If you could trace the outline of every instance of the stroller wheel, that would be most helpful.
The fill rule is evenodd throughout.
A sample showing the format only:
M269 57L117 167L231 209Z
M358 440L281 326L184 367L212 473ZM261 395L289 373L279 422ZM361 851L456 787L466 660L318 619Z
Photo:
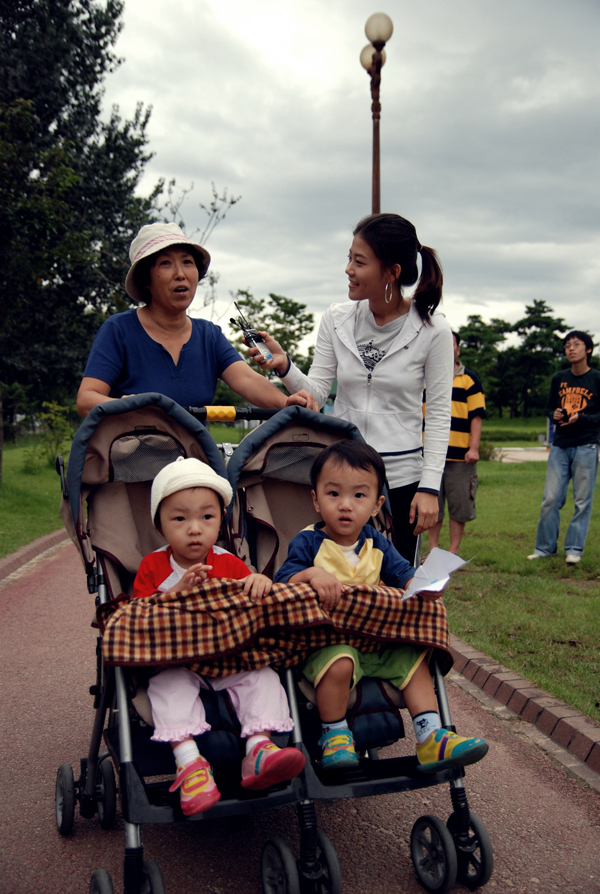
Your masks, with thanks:
M115 778L112 763L110 758L106 758L97 766L96 777L96 786L97 808L100 824L103 829L110 829L114 824L116 816L116 795L117 795Z
M94 872L91 878L90 885L89 894L113 894L113 886L110 874L106 869L99 869Z
M57 829L61 835L68 835L73 829L75 806L75 785L72 767L68 764L62 764L57 772L55 796L55 812Z
M452 837L444 824L438 817L431 815L424 815L415 822L411 834L411 857L419 881L427 891L433 894L446 894L454 885L457 875L457 854Z
M292 852L284 840L278 836L274 836L264 846L261 859L261 873L263 894L300 894L300 884L297 866Z
M493 871L493 851L489 836L483 824L476 815L471 812L470 817L468 839L467 843L462 845L457 841L456 832L457 822L455 813L451 814L447 822L447 827L453 838L457 852L458 864L457 879L463 884L473 889L483 886L489 881Z
M317 843L318 851L317 855L325 876L319 880L317 890L319 894L342 894L342 875L339 860L334 845L326 834L320 830L317 830Z
M162 874L156 861L150 860L144 862L144 882L142 888L142 894L166 894L166 890Z

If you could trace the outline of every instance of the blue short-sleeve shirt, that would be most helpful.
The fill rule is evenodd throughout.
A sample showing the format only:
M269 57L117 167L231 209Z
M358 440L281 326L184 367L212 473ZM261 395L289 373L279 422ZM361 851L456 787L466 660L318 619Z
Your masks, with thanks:
M183 345L177 365L164 347L150 337L138 319L136 308L112 315L100 328L93 341L84 376L99 379L110 386L110 396L117 398L124 395L151 392L162 393L184 407L210 405L214 398L217 380L230 365L242 359L223 334L220 328L207 320L191 318L192 333L188 342Z

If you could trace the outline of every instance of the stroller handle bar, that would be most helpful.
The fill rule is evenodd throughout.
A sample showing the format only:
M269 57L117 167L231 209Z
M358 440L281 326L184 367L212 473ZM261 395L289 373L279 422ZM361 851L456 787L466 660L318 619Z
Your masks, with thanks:
M280 410L274 409L250 407L220 406L207 406L203 407L187 407L187 411L198 420L202 422L232 422L239 419L258 420L266 420L271 418Z

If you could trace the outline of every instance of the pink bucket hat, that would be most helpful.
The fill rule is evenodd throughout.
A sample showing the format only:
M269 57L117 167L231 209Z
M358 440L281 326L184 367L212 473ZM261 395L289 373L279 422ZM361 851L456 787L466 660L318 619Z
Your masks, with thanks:
M156 222L142 227L132 242L129 253L131 266L126 277L126 290L130 297L141 304L145 301L143 290L139 288L135 280L135 270L138 263L143 259L171 246L186 246L194 256L198 267L200 280L208 270L210 262L210 255L206 249L199 244L191 241L175 223Z

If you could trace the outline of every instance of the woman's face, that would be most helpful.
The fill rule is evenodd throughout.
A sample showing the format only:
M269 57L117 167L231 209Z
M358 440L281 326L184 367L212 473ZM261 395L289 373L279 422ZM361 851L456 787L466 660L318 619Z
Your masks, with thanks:
M384 297L385 284L394 280L390 271L384 270L381 263L367 242L356 235L353 240L349 253L349 261L345 271L349 279L349 299L357 301L367 299L376 300Z
M199 280L199 275L194 256L184 248L175 246L168 248L158 253L154 263L150 270L150 279L149 290L152 298L151 303L153 307L168 313L176 313L187 309L193 300Z

